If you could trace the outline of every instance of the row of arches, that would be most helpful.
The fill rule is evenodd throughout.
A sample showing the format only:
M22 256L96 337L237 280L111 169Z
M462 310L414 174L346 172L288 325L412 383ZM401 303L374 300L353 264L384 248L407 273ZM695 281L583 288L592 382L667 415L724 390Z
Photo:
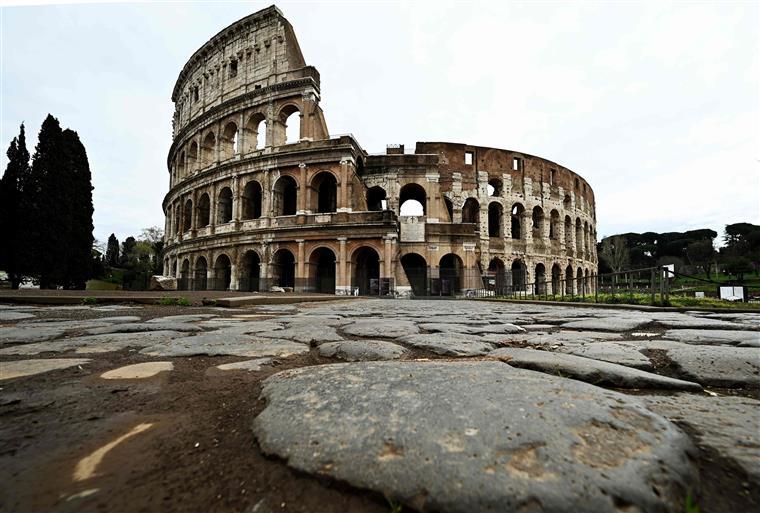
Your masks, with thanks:
M198 137L191 140L177 153L172 170L172 184L177 182L199 170L233 158L238 155L246 154L262 149L267 146L277 146L298 142L301 138L301 114L297 105L287 104L278 111L274 119L272 129L268 128L270 123L262 112L255 112L246 116L243 123L233 120L222 121L217 130L213 129L208 130Z

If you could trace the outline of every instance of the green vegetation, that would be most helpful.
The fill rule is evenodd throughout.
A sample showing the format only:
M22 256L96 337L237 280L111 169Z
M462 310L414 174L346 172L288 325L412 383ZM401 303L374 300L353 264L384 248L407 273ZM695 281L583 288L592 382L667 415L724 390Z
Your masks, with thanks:
M709 297L701 298L671 294L663 305L660 294L655 294L655 300L653 304L651 294L636 293L615 294L601 293L597 297L593 295L579 296L534 296L528 295L524 297L495 297L494 299L506 301L529 299L574 303L638 305L645 306L667 306L683 308L704 308L713 309L717 308L728 309L745 309L760 310L760 303L731 302Z
M694 501L692 497L691 492L689 492L686 497L684 509L684 513L700 513L700 509L698 505Z
M82 299L82 304L85 305L94 305L98 303L98 302L97 298L91 297L86 297Z
M180 306L191 306L191 302L189 299L182 297L177 300L177 305Z
M176 298L178 297L165 297L158 300L158 304L162 306L191 306L191 301L184 297Z

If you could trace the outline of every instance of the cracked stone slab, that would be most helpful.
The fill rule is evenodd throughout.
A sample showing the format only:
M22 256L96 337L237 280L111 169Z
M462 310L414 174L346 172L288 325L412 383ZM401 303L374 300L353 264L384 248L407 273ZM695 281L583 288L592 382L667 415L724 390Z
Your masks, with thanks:
M22 344L26 344L51 340L58 338L64 335L65 329L60 327L34 326L26 326L22 327L0 327L0 344L18 343Z
M86 364L91 359L77 358L57 358L55 359L40 359L11 361L7 361L0 363L0 380L5 380L39 374Z
M511 366L539 371L551 374L557 374L599 385L606 385L621 388L650 388L699 391L703 388L697 383L671 378L616 364L568 354L530 349L514 348L500 348L490 353L490 356L498 358Z
M696 484L697 473L689 459L694 449L688 437L667 420L647 410L637 399L579 382L514 368L497 362L368 362L315 366L281 372L265 380L262 395L268 405L253 422L253 431L263 452L282 458L291 467L312 474L329 476L360 488L373 490L421 511L476 513L500 511L615 512L620 502L630 505L631 511L680 511L684 490Z
M326 357L333 357L342 359L350 362L357 361L386 360L391 360L399 358L406 352L405 348L397 344L391 342L375 340L359 340L355 341L330 342L319 346L319 355Z
M596 330L603 331L622 332L634 330L651 323L651 319L641 316L637 317L605 317L572 321L562 324L562 328L581 330Z
M174 367L172 362L144 362L125 366L105 372L99 376L103 379L143 379L152 377L162 372L172 371Z
M594 359L643 370L652 370L653 366L650 360L640 352L635 342L630 344L623 342L607 342L601 341L592 343L578 345L559 349L560 352L582 357Z
M699 317L683 314L673 314L665 315L661 314L653 317L654 321L662 326L669 328L700 329L743 329L743 325L724 320Z
M15 327L24 328L59 328L68 331L104 327L122 323L138 322L142 319L137 316L120 316L116 317L109 317L79 320L38 320L18 323Z
M760 331L720 330L686 329L673 329L665 332L662 338L683 342L688 344L705 345L737 345L743 343L757 342L760 338Z
M373 337L396 338L419 333L419 329L415 323L410 321L402 320L371 319L373 320L364 320L356 321L343 327L344 333L355 336L364 337Z
M523 333L527 330L519 326L507 323L499 324L473 325L446 323L423 323L418 326L424 330L432 332L439 332L448 333L453 332L467 334L506 334Z
M7 321L14 321L33 318L37 316L28 312L10 311L4 310L6 311L0 311L0 322Z
M599 341L622 340L622 335L617 333L584 331L558 331L556 332L545 333L531 332L501 337L502 340L525 342L531 345L539 346L570 345L577 345Z
M14 346L0 349L0 355L33 355L48 352L59 352L74 351L80 354L87 354L113 352L132 347L140 348L158 343L167 342L174 338L186 336L185 333L170 331L154 331L141 333L123 333L82 336Z
M184 323L201 321L218 317L218 315L214 314L184 314L180 315L173 315L154 318L145 322L152 323L171 323L175 322Z
M440 355L449 356L477 356L484 355L493 350L494 346L497 342L492 341L487 338L482 338L475 335L471 335L456 333L431 333L425 334L408 335L397 340L413 347L430 351Z
M214 368L223 371L227 371L242 370L250 372L256 372L261 370L262 366L271 364L273 360L272 358L258 358L256 359L219 365Z
M221 336L214 332L191 336L186 336L143 348L140 353L152 356L169 357L192 356L198 355L219 356L226 355L250 357L284 357L309 352L309 346L287 340L267 339L256 338L244 335L229 335Z
M287 339L302 343L307 345L312 343L319 344L325 342L341 341L343 339L334 328L315 323L313 324L300 324L273 331L257 332L257 336L268 338Z
M760 387L760 350L756 348L748 348L721 346L674 346L666 348L668 358L676 364L685 375L704 385L733 387L738 386Z
M727 396L716 397L688 394L680 394L676 396L655 396L646 398L645 403L649 409L680 425L685 425L695 433L694 437L697 445L711 448L722 456L732 459L752 477L756 483L760 483L760 432L758 428L760 411L760 401L748 398Z
M130 323L120 324L99 328L94 328L86 330L85 334L92 335L120 333L131 333L157 331L194 332L203 330L202 328L194 324L178 322L158 322L154 323L146 322Z

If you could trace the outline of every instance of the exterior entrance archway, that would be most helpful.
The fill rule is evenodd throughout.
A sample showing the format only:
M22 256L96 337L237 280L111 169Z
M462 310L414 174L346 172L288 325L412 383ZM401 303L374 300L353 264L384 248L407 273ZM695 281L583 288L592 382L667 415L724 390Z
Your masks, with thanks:
M379 257L376 251L369 247L362 247L355 251L353 256L352 263L353 270L352 277L352 289L358 289L358 295L379 295L379 276L380 270Z
M414 253L410 253L401 257L401 262L402 266L412 290L413 296L428 296L428 283L427 264L425 260L421 255Z
M460 292L462 287L463 264L461 258L453 253L450 253L443 256L439 263L440 291L440 295L454 295Z
M295 257L288 249L280 249L274 254L272 262L272 279L273 285L285 288L286 287L295 288Z
M311 255L309 262L309 285L308 290L312 292L331 294L335 294L336 276L336 256L329 248L317 248Z
M241 290L249 291L251 292L260 290L260 256L254 251L247 251L243 258L243 273L241 279L240 286Z

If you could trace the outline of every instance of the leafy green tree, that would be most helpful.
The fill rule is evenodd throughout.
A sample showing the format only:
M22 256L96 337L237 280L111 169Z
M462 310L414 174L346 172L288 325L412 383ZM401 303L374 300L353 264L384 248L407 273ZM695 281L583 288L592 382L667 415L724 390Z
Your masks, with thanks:
M66 176L62 178L68 186L70 195L67 199L69 205L70 219L67 236L68 242L66 276L63 284L68 288L84 289L86 281L91 275L93 235L93 212L91 174L86 151L75 131L68 129L62 132L63 156L66 166L63 171Z
M23 122L20 127L20 133L11 143L7 152L9 161L4 174L0 182L0 234L2 234L3 242L0 246L0 267L7 272L13 289L18 289L25 269L23 258L22 249L27 242L21 216L22 208L23 183L28 180L30 170L29 161L29 153L26 146L25 131Z
M705 273L708 279L710 278L710 271L715 258L716 253L711 239L705 239L690 243L686 248L686 255L689 262L693 265L702 269Z
M130 236L123 241L122 245L120 259L120 265L124 268L132 269L137 266L138 256L136 249L137 242L134 237Z
M727 274L735 276L739 282L744 282L744 275L752 271L752 264L748 258L739 256L729 260L723 264L723 269Z
M600 256L614 272L619 272L629 266L630 262L630 252L627 243L626 238L622 236L606 237L602 240Z

